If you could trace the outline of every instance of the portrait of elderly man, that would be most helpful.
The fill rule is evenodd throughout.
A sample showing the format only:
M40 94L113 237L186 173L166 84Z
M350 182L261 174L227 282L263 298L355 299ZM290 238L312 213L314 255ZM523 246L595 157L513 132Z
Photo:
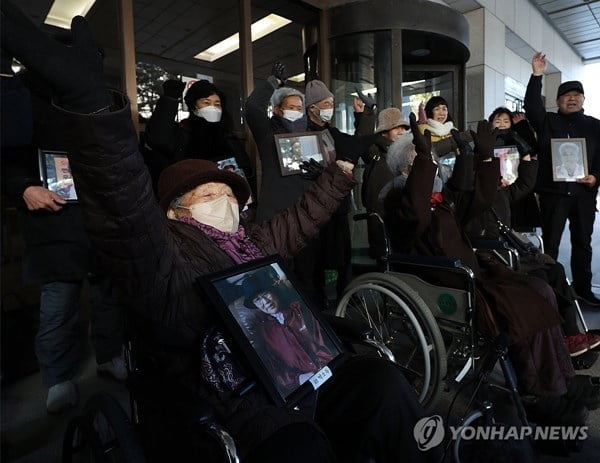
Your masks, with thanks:
M267 367L276 380L278 389L291 391L305 382L333 359L336 353L335 345L328 345L320 324L310 313L297 293L286 285L284 280L275 281L270 275L255 273L246 278L242 284L245 296L244 304L247 308L256 310L254 325L257 336L265 351L268 363Z
M574 142L563 142L565 143L557 144L557 154L554 159L555 163L555 178L558 180L573 180L585 177L583 162L584 161L580 145Z

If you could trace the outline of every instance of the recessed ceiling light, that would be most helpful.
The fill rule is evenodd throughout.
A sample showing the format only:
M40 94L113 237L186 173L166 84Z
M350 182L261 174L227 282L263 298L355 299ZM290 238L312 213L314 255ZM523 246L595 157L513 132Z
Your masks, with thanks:
M295 82L303 82L305 79L305 73L301 73L287 78L287 80Z
M67 29L70 29L72 18L79 15L84 16L86 15L94 4L96 0L54 0L49 12L44 22L47 24Z
M197 59L212 62L238 49L239 47L239 33L236 33L201 52L193 57ZM288 19L274 14L269 15L257 21L251 25L251 40L253 42L283 27L292 21Z

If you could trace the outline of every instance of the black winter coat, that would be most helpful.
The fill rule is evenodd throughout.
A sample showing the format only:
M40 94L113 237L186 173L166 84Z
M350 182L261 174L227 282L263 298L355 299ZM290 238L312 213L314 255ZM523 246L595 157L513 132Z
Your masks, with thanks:
M29 114L33 122L33 128L25 126L19 128L24 131L23 137L16 137L14 132L10 138L18 140L19 146L2 146L2 189L17 205L19 219L25 243L25 252L23 264L23 278L26 283L42 284L57 281L72 281L84 279L90 272L96 272L95 258L84 230L81 209L77 203L69 203L57 212L28 210L23 199L23 193L29 186L41 186L37 148L61 151L66 149L64 138L71 129L62 113L52 106L48 100L49 91L26 75L13 77L13 84L19 87L19 99L11 102L17 114ZM11 104L9 99L3 98L3 105ZM21 84L21 78L31 91Z
M84 213L85 224L93 245L99 252L102 263L131 304L145 328L145 334L156 339L154 347L166 372L193 393L206 398L216 408L218 416L232 433L241 437L239 442L243 451L261 440L287 421L294 420L287 409L271 409L272 422L251 426L247 422L260 408L269 407L268 399L257 389L240 398L235 393L214 393L202 382L200 374L199 341L206 328L216 322L215 311L197 291L195 281L199 276L230 268L236 264L211 239L195 227L168 219L154 198L149 175L138 149L127 109L99 115L68 114L72 131L70 160ZM287 259L300 250L308 239L317 234L320 226L326 222L355 183L336 166L332 164L295 205L262 225L245 224L247 236L267 255L278 253Z
M167 165L183 159L192 158L215 161L235 157L239 167L243 170L247 178L252 178L253 172L249 159L240 140L227 132L226 118L213 124L192 114L187 118L178 123L174 121L180 100L163 95L158 101L152 115L147 124L145 134L147 143L153 150L164 156ZM224 109L223 118L227 117Z
M600 180L600 120L584 114L583 110L577 113L569 114L546 112L541 96L542 84L542 76L536 76L532 75L527 86L524 102L527 117L537 134L539 147L539 170L536 187L536 191L543 193L549 193L567 195L596 194ZM551 138L585 138L588 164L588 172L596 177L597 181L595 187L591 188L575 182L554 182L552 172Z
M265 81L256 87L245 103L245 117L256 143L261 163L262 175L256 217L258 223L270 219L278 213L283 211L296 202L314 181L303 178L301 175L282 176L274 135L289 132L283 125L280 117L275 115L269 119L267 112L267 108L271 97L274 91L274 87L269 81Z

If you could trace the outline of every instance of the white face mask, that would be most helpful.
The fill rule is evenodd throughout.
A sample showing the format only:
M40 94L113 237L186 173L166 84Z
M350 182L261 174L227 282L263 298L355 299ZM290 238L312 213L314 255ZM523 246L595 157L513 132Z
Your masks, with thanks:
M198 117L204 118L207 122L220 122L222 114L222 109L216 107L211 105L212 106L207 106L194 110L194 114Z
M303 117L304 113L300 111L290 110L283 110L283 118L292 122L293 122Z
M331 108L327 109L320 109L319 116L320 120L324 122L328 122L332 120L334 110Z
M229 233L233 233L237 231L239 226L239 208L237 204L232 204L226 195L223 195L213 200L201 203L197 203L189 207L179 206L180 208L189 210L193 218L200 223L211 226L223 232Z

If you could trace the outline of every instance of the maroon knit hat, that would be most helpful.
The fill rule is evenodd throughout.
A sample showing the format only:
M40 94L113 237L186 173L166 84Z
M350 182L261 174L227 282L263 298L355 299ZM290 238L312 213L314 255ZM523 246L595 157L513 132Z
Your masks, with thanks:
M231 188L238 202L240 208L245 205L250 195L250 189L246 180L241 176L235 173L224 170L220 170L214 162L200 159L185 159L174 164L168 167L161 173L158 183L158 194L160 205L166 213L170 204L175 198L193 189L202 184L212 182L218 182L226 184Z

